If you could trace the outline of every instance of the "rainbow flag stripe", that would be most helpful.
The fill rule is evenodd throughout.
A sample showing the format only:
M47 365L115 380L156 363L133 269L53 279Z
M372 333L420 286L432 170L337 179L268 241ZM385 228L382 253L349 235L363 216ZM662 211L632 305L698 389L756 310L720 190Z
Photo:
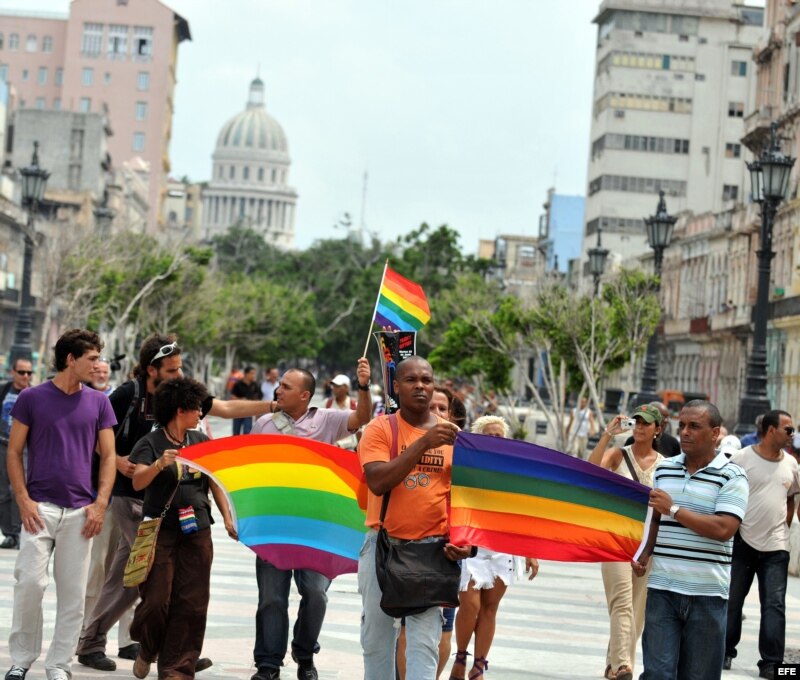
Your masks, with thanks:
M403 277L387 266L384 275L377 302L374 320L378 325L391 327L392 329L404 331L417 331L430 321L430 311L425 294L421 286Z
M280 569L313 569L331 578L341 574L357 572L358 555L365 535L366 487L357 454L331 445L300 437L277 435L249 435L216 439L182 449L180 459L209 475L219 483L229 498L236 522L239 541Z
M556 451L525 442L460 432L455 443L452 474L451 515L451 539L453 543L477 545L501 552L544 559L574 562L630 561L643 545L650 516L648 505L649 488L595 465Z

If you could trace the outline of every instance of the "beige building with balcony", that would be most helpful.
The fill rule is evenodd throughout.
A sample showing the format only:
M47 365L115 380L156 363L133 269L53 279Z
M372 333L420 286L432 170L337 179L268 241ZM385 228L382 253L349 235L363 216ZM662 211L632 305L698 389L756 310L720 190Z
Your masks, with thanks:
M746 149L740 142L755 85L755 69L750 52L762 33L763 10L734 0L603 0L596 18L598 29L583 254L595 244L597 228L602 227L603 243L619 261L648 251L644 219L655 211L659 190L665 190L671 213L727 210L746 199Z
M148 215L148 229L155 230L159 223L161 201L170 168L169 151L174 104L178 47L182 41L191 39L188 21L157 0L72 0L68 14L0 10L0 77L13 88L12 106L21 109L65 110L81 113L102 113L108 118L113 133L108 142L113 163L118 166L139 156L149 165L148 205L152 207Z

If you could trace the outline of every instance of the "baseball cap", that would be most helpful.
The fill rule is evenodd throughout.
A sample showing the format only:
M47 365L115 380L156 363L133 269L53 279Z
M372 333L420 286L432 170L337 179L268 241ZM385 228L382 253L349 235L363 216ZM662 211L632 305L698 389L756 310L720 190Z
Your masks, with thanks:
M652 423L661 424L663 418L661 412L656 407L649 404L645 404L636 408L631 417L635 418L640 417L647 423Z
M341 374L337 374L331 381L332 384L338 386L346 385L350 388L350 380L347 375Z
M729 457L734 453L742 449L741 441L734 435L727 435L720 441L719 451Z

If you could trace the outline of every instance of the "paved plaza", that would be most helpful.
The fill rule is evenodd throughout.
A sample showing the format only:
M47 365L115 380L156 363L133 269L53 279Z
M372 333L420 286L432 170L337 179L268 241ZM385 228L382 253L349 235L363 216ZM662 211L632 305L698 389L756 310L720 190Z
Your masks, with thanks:
M544 562L535 581L514 584L501 604L496 637L490 656L490 671L486 677L501 680L520 680L524 678L601 679L609 624L598 565ZM212 591L204 655L212 658L215 666L199 675L203 680L248 679L253 672L252 651L257 594L254 573L255 554L227 537L219 522L214 527L215 556L212 574ZM329 589L330 603L321 638L322 652L316 657L321 680L356 680L364 676L359 645L360 598L357 593L355 574L337 578ZM723 675L724 680L757 677L758 599L754 591L748 600L740 655L734 662L734 670ZM13 567L17 552L0 549L0 667L9 668L7 642L11 621ZM788 621L787 646L792 649L800 648L800 578L790 578L787 600ZM116 673L102 673L74 663L74 677L98 680L132 677L130 661L119 660ZM51 635L55 612L55 594L52 582L45 596L45 651ZM26 676L31 680L44 680L43 655ZM283 678L296 678L296 666L289 660ZM116 652L116 633L112 630L108 652L113 657ZM290 606L295 610L299 599L294 592ZM155 668L149 677L156 679Z

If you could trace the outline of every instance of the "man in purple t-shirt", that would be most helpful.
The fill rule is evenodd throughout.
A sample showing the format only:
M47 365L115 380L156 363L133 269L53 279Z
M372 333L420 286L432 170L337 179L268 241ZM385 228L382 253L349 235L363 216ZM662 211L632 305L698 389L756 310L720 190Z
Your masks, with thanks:
M256 636L254 650L254 658L257 670L250 680L278 680L288 644L289 622L288 612L290 587L293 574L301 597L292 645L292 657L298 664L297 677L301 680L317 680L318 676L312 657L319 649L318 639L326 612L327 600L326 592L331 582L327 577L310 569L282 570L258 557L256 567L259 601L256 617ZM315 379L311 373L302 369L289 369L283 374L276 392L276 400L273 404L279 411L259 417L252 430L253 434L288 434L333 444L368 422L371 416L370 367L366 357L358 361L358 401L356 410L346 411L308 407L315 390Z
M59 550L52 566L58 601L54 634L45 662L46 680L68 680L71 676L71 659L80 633L92 538L101 531L115 473L115 452L113 430L116 420L107 396L86 386L98 364L103 344L96 333L75 328L61 336L55 346L56 375L52 380L21 392L11 411L13 420L8 445L8 472L20 511L22 527L20 550L15 566L13 614L9 648L12 665L4 680L23 680L28 670L41 653L42 633L42 599L47 582L50 558L55 548ZM101 454L98 489L92 484L92 461L96 450ZM28 444L27 480L23 468L23 447Z

